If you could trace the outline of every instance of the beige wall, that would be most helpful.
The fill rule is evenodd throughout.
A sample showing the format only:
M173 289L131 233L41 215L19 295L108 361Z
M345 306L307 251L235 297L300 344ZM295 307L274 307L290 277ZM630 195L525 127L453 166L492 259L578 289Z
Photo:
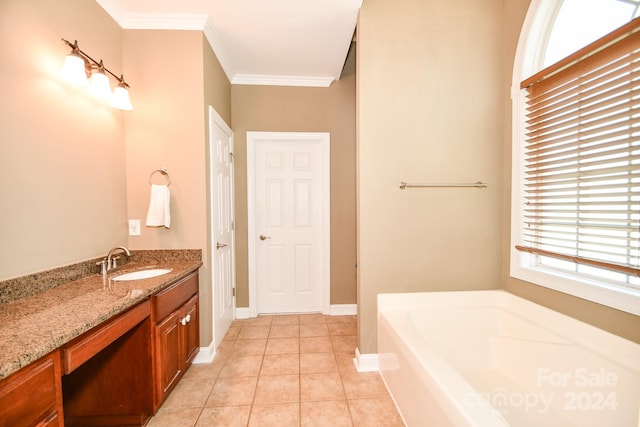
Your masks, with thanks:
M223 118L227 125L231 126L231 85L222 68L209 43L205 40L203 43L204 73L204 88L205 110L205 122L207 131L205 135L208 135L208 128L209 120L208 105L213 106L217 113Z
M126 30L124 34L124 62L130 69L128 80L131 85L131 98L135 109L126 115L127 211L129 217L142 220L141 235L128 238L131 249L164 248L203 248L206 242L206 234L202 232L206 224L205 185L205 159L203 99L203 64L202 33L194 31ZM168 168L171 178L171 228L144 226L149 200L149 177L152 171L161 167ZM157 183L165 182L163 177L155 175L153 181Z
M208 105L213 105L226 120L230 120L230 85L202 33L197 31L171 31L123 30L94 2L68 0L58 1L0 1L0 26L7 36L0 41L2 79L0 85L3 95L0 113L0 228L0 280L105 255L111 247L124 244L133 249L203 248L204 267L201 271L201 343L206 346L211 340L211 301L208 254L206 171L206 118ZM60 41L61 37L78 40L81 48L96 59L102 58L109 69L124 76L131 87L130 94L135 110L125 113L101 104L82 91L61 82L58 75L68 48ZM172 180L172 226L170 230L142 227L142 236L128 237L127 218L138 218L144 223L149 197L149 173L162 166L169 168Z
M331 304L352 304L356 303L355 270L354 265L356 260L355 243L355 76L351 75L333 83L329 88L314 88L236 85L232 87L232 126L234 131L235 151L236 218L237 222L236 233L237 307L249 306L247 269L248 265L247 231L246 131L276 131L331 132Z
M1 0L0 5L0 26L3 35L0 39L0 159L0 280L18 276L105 255L111 247L127 243L125 176L124 113L94 100L82 90L62 82L58 76L65 57L70 51L60 39L78 40L81 49L97 59L102 58L109 69L127 75L122 63L122 31L96 3L83 0L46 1L42 0Z
M439 2L416 0L364 0L358 24L358 205L358 258L359 349L361 353L376 353L376 298L379 293L396 292L490 289L501 287L501 236L503 228L503 89L505 78L501 69L505 19L502 0ZM410 182L488 182L488 189L398 189L398 183L404 180Z
M479 4L470 0L452 3L403 0L402 6L388 0L365 0L360 16L358 39L358 81L359 239L359 346L362 353L376 352L375 310L377 293L502 287L513 293L629 339L640 342L640 317L625 313L509 277L511 156L511 104L510 93L514 56L520 31L529 4L528 0L496 0ZM489 183L489 191L453 190L415 190L400 192L393 185L401 179L418 181L463 181L481 179ZM380 126L383 121L397 126Z
M128 30L124 34L124 63L132 70L127 78L132 84L131 94L134 110L126 116L127 208L129 218L142 219L142 235L129 237L130 249L181 248L202 249L204 264L200 271L200 340L203 347L212 341L211 306L211 263L209 251L207 169L207 131L208 104L212 106L229 121L230 103L230 85L202 33L194 31ZM171 178L171 229L144 226L149 200L149 174L160 166L168 168ZM163 182L162 176L155 176L153 182Z

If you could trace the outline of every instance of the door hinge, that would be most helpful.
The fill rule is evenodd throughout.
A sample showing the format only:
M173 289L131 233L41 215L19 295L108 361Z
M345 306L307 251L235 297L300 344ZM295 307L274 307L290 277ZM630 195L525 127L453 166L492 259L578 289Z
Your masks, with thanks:
M232 296L235 297L236 295L236 289L234 288L232 288Z
M231 229L232 231L235 230L235 221L231 221Z
M230 162L233 162L234 160L235 154L233 152L229 152L229 156Z

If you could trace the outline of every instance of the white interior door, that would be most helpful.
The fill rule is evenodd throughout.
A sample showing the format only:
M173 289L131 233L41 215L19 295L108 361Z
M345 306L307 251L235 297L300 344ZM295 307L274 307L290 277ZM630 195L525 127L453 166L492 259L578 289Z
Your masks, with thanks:
M234 291L235 285L234 250L234 196L233 173L233 142L232 131L220 116L210 106L210 150L211 182L212 242L213 288L212 295L214 344L216 348L224 336L234 317Z
M252 281L255 287L255 308L258 313L314 312L328 310L329 283L329 133L257 133L249 132L247 139L252 161L249 196L251 206L249 220L252 225L249 230L250 250L250 299Z

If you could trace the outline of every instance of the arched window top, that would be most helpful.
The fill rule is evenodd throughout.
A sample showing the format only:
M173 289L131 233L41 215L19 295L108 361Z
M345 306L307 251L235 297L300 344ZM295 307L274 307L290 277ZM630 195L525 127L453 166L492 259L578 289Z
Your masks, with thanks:
M560 0L560 5L550 30L548 41L544 50L542 68L549 66L623 25L639 15L640 11L640 0Z
M640 82L640 0L531 0L516 52L512 81L513 117L510 275L516 278L640 316L640 214L638 210L640 169L640 97L637 92ZM621 240L614 244L610 239L619 235ZM630 226L621 232L619 225L623 223ZM613 258L622 254L627 258L622 261ZM620 250L612 257L609 249ZM618 182L625 188L613 189Z

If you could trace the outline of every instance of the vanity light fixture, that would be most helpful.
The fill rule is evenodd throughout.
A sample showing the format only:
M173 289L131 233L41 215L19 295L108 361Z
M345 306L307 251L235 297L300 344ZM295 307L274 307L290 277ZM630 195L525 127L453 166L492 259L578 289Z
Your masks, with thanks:
M72 44L66 40L62 40L72 48L72 52L67 55L61 71L60 76L66 82L82 86L86 86L88 82L86 67L88 64L85 58L81 54L77 44L77 41Z
M123 75L118 76L105 67L102 60L98 62L80 49L76 40L72 43L65 39L61 39L65 44L73 50L66 57L60 76L65 81L76 85L85 86L89 85L88 92L95 97L106 100L110 100L110 105L115 108L123 110L132 110L132 105L130 101L128 90L129 86L124 80ZM115 78L119 82L112 92L107 73Z
M96 71L92 74L89 80L89 85L88 92L92 95L101 99L110 99L113 95L110 85L108 76L106 75L102 60L101 59Z
M128 90L129 86L124 80L123 75L118 79L119 81L118 86L115 87L111 100L110 105L115 108L129 111L133 109L130 100Z

